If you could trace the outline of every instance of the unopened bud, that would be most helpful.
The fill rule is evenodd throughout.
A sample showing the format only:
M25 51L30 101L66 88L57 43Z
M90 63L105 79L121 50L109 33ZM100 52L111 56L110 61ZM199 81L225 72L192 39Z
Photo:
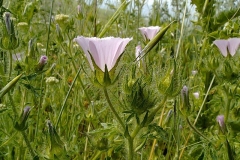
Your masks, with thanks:
M10 19L11 15L9 12L6 12L5 15L5 22L7 31L10 36L12 33L12 23Z
M40 57L40 59L36 68L36 71L42 71L47 62L48 59L47 56L43 55Z
M63 42L63 38L61 30L58 24L56 24L56 27L57 39L59 43Z
M226 126L224 120L224 115L218 115L216 119L219 125L220 129L221 130L223 134L225 134L226 128Z
M188 87L186 86L184 86L181 91L181 107L180 109L183 115L186 116L187 116L187 115L190 110L189 95Z
M16 127L14 128L20 131L23 131L27 129L28 125L27 124L27 120L30 113L30 107L28 106L26 106L23 111L22 115L21 115L19 123L17 121L16 123L14 127Z

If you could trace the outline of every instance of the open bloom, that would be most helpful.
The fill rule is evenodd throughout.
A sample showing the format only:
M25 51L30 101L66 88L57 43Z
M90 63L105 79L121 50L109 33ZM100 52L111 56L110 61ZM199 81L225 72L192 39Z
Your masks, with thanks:
M139 29L145 40L152 40L159 31L161 28L162 27L156 26L152 26L148 27L143 27L139 28Z
M93 37L91 38L80 36L78 36L75 40L81 47L86 55L87 58L90 65L92 69L94 69L92 59L98 68L105 72L105 66L106 66L108 71L110 71L114 67L117 62L117 61L124 51L124 50L126 46L132 39L133 38L116 38L112 37L100 38Z
M221 53L224 57L227 57L228 51L232 57L233 56L235 55L238 48L240 44L240 38L230 38L227 40L216 40L212 43L215 44L217 46Z

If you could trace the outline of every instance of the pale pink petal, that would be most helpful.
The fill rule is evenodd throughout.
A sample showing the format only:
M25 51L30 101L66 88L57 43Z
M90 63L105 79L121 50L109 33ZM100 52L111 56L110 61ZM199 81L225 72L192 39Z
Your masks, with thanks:
M133 39L131 38L119 38L117 39L116 40L122 43L119 44L119 46L117 46L118 48L115 55L114 56L114 57L111 62L112 69L114 67L119 57L121 56L125 49L127 44Z
M135 49L135 55L137 59L137 61L138 61L140 57L139 58L141 50L141 45L137 45Z
M121 41L119 41L115 38L111 37L107 37L105 38L99 39L90 41L89 46L90 44L90 53L94 56L94 60L98 61L100 62L96 62L96 63L100 69L104 72L105 68L105 63L107 66L109 72L113 67L112 64L112 60L114 57L117 51L119 44L120 46ZM94 45L95 47L95 48L93 47Z
M162 27L156 26L151 26L149 27L143 27L139 28L140 31L143 36L144 36L144 37L146 41L146 37L148 40L152 40L154 38L161 28Z
M146 27L143 27L139 28L139 29L141 33L144 38L144 40L145 40L149 39L147 37Z
M139 61L140 57L140 55L142 48L141 50L141 45L140 44L136 46L135 51L136 60ZM138 66L140 67L140 62L138 62Z
M224 57L227 57L228 51L227 53L228 40L215 40L213 43L217 46L221 53Z
M74 39L81 47L83 50L86 56L92 70L94 69L93 66L91 58L89 52L88 54L89 50L89 40L92 38L87 38L82 36L78 36L78 37Z
M96 46L97 45L99 44L95 44L94 41L90 41L89 44L89 49L90 53L92 56L94 60L96 65L104 72L104 67L105 69L104 64L105 66L104 62L104 58L103 55L99 54L100 53L103 51L99 51L102 49Z
M232 57L233 56L234 56L239 46L240 42L240 38L231 38L229 39L228 40L228 50Z

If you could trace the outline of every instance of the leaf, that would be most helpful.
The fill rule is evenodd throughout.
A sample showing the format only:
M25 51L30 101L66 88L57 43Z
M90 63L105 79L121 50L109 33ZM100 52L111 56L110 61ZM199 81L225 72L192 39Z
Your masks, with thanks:
M222 26L227 22L230 20L231 20L240 16L240 10L239 8L237 9L232 9L228 11L224 11L218 14L216 18L215 22L213 26L213 30L217 30L218 28Z
M116 20L119 16L122 11L125 10L125 9L128 5L130 2L131 1L127 2L127 0L125 0L118 9L113 15L111 18L104 27L98 36L99 38L103 37L106 32L108 31L111 26Z
M240 132L240 121L231 121L227 123L231 126L231 128L232 130L236 132Z

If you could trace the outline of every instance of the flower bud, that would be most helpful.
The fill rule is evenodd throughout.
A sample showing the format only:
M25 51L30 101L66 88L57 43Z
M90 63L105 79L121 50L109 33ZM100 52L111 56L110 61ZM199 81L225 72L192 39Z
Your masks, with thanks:
M130 92L126 92L126 94L124 100L126 106L129 107L132 112L137 114L138 115L142 114L152 108L156 103L156 99L153 93L146 87L146 83L142 82L141 78L140 80L135 80L134 84L132 84Z
M43 55L40 57L40 59L36 68L36 71L42 71L47 62L48 58L47 56Z
M220 129L221 130L224 135L226 131L226 126L224 120L224 115L218 115L216 119L219 125Z
M12 23L10 19L11 15L8 11L7 13L6 11L4 19L5 21L6 28L9 35L13 34L12 33Z
M83 17L83 13L80 5L78 5L77 8L77 17L80 21Z
M56 24L56 30L57 36L57 40L59 43L63 42L63 38L61 30L58 24Z
M0 47L5 50L13 50L17 48L19 44L18 39L16 37L14 29L13 21L11 19L11 14L9 12L5 12L4 20L5 26L3 29L3 34L0 40Z
M47 123L49 131L50 139L50 154L49 156L53 158L55 156L61 156L64 150L64 144L61 140L54 127L50 121L49 119L47 122Z
M28 125L27 124L27 120L30 113L30 107L28 106L26 106L23 111L22 115L21 115L19 123L17 121L16 123L14 127L16 127L14 128L20 131L23 131L27 129Z
M189 110L190 112L190 106L191 108L189 101L189 94L188 87L186 86L184 86L181 91L181 103L180 110L184 116L188 116Z
M9 90L13 88L16 83L17 83L20 78L21 78L22 74L21 74L16 77L5 86L0 90L0 98L2 98Z

